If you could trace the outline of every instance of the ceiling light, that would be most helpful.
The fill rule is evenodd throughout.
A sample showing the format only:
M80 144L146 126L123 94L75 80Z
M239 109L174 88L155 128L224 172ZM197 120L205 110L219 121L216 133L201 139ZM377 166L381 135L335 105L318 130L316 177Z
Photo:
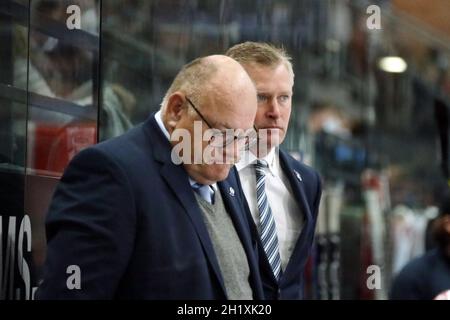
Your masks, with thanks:
M393 73L404 73L407 68L407 64L403 58L394 56L387 56L389 57L384 57L379 60L378 65L380 69L386 72Z

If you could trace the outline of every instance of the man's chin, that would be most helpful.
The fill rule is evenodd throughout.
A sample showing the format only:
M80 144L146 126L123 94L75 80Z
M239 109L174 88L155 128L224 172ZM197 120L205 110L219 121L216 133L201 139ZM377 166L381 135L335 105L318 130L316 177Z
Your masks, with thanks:
M281 140L285 137L281 129L277 128L268 128L262 130L266 130L264 132L260 132L259 135L260 140L271 146L275 146L280 144Z
M278 138L274 139L270 139L258 142L258 153L259 157L262 157L269 153L273 148L277 147L280 143Z
M209 172L212 173L207 177L210 181L215 182L219 182L224 180L228 177L230 169L231 169L231 165L227 164L218 164L214 165L211 165L214 167L213 171Z

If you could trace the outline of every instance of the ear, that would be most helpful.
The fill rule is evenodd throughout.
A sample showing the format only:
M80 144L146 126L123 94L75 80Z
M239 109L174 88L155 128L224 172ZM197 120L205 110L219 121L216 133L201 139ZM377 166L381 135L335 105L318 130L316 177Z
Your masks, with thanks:
M184 95L183 93L177 91L170 95L170 96L167 103L166 110L166 117L167 125L171 128L169 129L174 129L181 118L184 108L183 108L185 100Z

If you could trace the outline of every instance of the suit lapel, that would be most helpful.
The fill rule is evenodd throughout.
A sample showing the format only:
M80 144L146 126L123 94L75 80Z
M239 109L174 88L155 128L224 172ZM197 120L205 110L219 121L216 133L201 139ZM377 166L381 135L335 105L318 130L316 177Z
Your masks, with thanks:
M223 280L215 252L205 224L203 218L202 214L189 183L188 176L183 166L174 164L171 160L170 154L171 152L171 145L160 129L152 115L152 119L149 119L147 124L148 132L152 141L155 159L161 163L161 175L173 192L173 193L185 210L195 228L204 250L224 293L226 292Z
M283 171L289 181L295 198L305 218L304 225L300 234L288 263L285 271L283 275L289 276L289 274L295 274L295 269L298 262L304 253L304 249L303 247L306 242L306 236L310 233L310 229L312 226L312 214L305 193L302 178L299 171L293 167L284 152L280 150L279 154L280 156L280 164Z

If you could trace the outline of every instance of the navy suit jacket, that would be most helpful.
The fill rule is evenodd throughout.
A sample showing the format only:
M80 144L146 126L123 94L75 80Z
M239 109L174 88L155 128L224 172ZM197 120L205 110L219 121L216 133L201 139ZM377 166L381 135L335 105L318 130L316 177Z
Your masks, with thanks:
M259 233L251 215L251 212L246 202L247 221L251 227L252 235L257 244L259 260L265 298L269 300L288 299L302 299L303 295L304 279L303 275L306 262L310 252L314 238L314 234L321 195L321 181L318 173L311 168L301 163L282 150L279 150L281 168L288 179L293 193L298 205L301 210L298 214L302 214L304 218L304 224L289 261L279 281L275 279L260 239ZM241 187L239 178L237 178L239 182L239 187L241 191L241 196L245 198ZM237 169L232 172L238 177Z
M147 121L121 136L83 150L71 161L57 187L47 216L46 229L48 246L43 280L36 294L37 299L227 299L217 258L200 210L183 166L173 164L171 160L171 145L161 131L152 115ZM231 174L228 179L217 184L225 205L246 253L250 269L249 281L255 299L264 299L255 250L255 243L252 239L236 177ZM81 278L81 289L68 289L67 282L74 284L75 269L67 269L72 265L79 267Z

